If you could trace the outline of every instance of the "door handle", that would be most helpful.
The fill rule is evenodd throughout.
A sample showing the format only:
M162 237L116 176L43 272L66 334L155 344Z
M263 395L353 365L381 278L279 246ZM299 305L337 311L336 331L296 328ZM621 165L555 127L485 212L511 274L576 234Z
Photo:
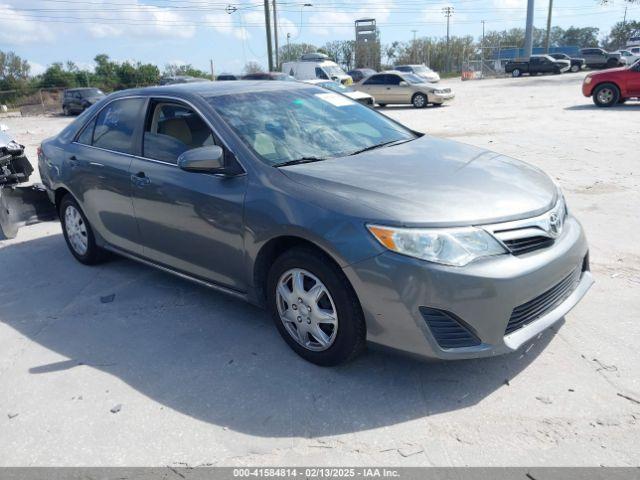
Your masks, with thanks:
M139 187L142 187L151 183L150 182L149 176L148 178L145 173L141 171L136 174L132 174L131 176L131 180L133 184Z

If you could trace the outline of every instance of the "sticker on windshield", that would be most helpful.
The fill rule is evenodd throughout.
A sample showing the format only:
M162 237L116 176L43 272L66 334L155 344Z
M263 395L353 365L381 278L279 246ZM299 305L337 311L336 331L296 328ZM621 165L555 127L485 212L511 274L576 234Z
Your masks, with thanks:
M337 93L323 93L315 94L315 96L337 107L348 106L352 105L353 103L351 100L344 96Z

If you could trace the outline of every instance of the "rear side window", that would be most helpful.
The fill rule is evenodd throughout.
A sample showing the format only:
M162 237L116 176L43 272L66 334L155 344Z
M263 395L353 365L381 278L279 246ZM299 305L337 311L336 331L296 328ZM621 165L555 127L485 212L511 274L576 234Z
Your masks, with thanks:
M403 66L399 67L397 67L396 70L404 72L410 72L412 71L411 67Z
M142 122L142 108L145 100L137 97L136 99L129 99L115 100L101 110L96 119L92 144L93 146L128 154L135 154L134 141L134 134L137 128Z
M384 83L383 79L384 75L374 75L370 77L363 83L366 85L379 85Z
M319 67L315 67L315 72L316 78L323 79L329 79L328 75L324 72L324 70Z
M390 74L386 74L388 75L384 75L384 84L389 85L399 85L402 80L401 76Z
M186 151L203 146L215 145L213 134L202 118L188 106L176 103L168 103L160 101L153 101L150 105L145 125L143 148L143 157L176 164L179 156Z

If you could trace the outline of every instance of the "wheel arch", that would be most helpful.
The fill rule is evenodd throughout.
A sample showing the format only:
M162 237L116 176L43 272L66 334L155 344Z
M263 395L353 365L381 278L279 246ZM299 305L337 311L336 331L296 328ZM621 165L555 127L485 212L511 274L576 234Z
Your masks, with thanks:
M340 266L340 262L329 252L316 243L308 239L301 236L288 234L278 236L270 239L264 243L258 251L253 266L253 282L256 301L261 305L266 305L266 286L269 269L275 260L285 252L293 248L300 247L305 247L313 249L320 253L342 270Z

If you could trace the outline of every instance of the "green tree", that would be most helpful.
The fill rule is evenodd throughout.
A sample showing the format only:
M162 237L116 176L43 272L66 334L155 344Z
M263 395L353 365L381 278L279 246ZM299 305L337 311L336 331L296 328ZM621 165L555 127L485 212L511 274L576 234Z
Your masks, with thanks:
M243 69L243 73L246 74L259 73L264 72L264 70L260 64L256 62L252 61L248 61L245 65Z
M179 65L173 64L166 64L163 72L163 76L188 76L200 78L210 78L210 74L202 70L195 68L190 64Z
M0 50L0 90L12 90L25 88L27 85L30 69L28 62L17 55L13 51L4 52Z
M619 22L614 25L608 35L603 42L605 47L611 49L616 49L623 48L626 44L629 38L631 37L640 35L640 21L628 21L624 22Z

